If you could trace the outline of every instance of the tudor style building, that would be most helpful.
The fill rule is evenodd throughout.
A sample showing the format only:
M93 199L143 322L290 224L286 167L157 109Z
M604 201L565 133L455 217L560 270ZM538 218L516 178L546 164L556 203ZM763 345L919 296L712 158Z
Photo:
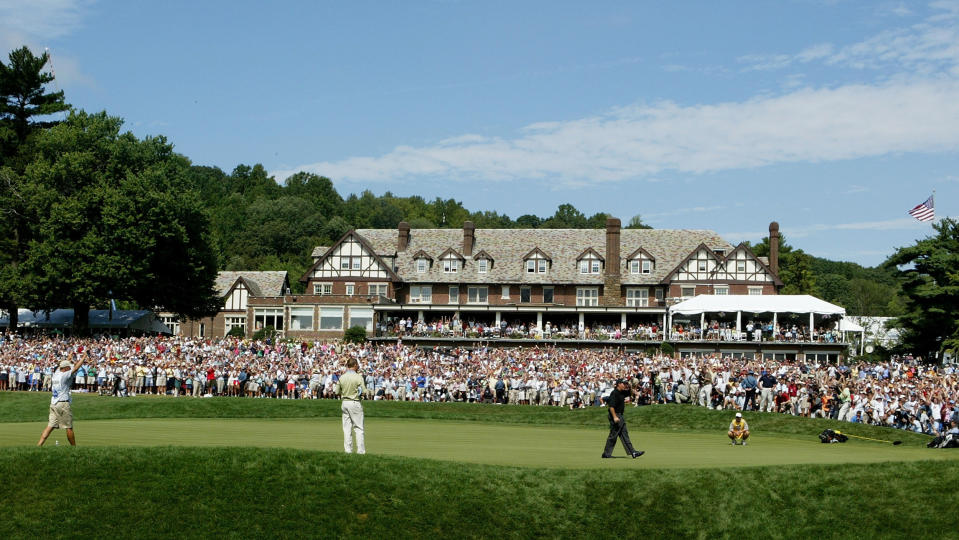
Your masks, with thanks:
M709 230L621 229L620 219L610 218L605 230L553 229L476 229L470 221L460 229L415 229L402 221L396 229L352 229L330 247L317 247L312 254L314 263L300 279L305 285L305 294L291 295L287 272L220 272L215 285L225 304L217 317L177 323L170 314L159 314L176 334L198 337L220 337L240 326L248 336L269 325L288 337L340 337L348 327L363 326L371 336L379 323L406 317L416 320L455 319L498 326L503 320L537 326L583 326L598 323L625 328L638 324L666 324L667 306L700 294L759 295L777 294L783 284L777 275L779 230L775 222L770 225L770 259L756 257L746 244L733 246Z
M667 306L698 294L776 294L783 283L777 276L778 224L770 224L771 253L768 261L755 256L746 244L731 245L710 230L621 229L620 219L610 218L605 230L549 229L476 229L470 221L460 229L412 229L402 221L396 230L360 229L349 231L331 247L313 250L314 265L299 279L306 287L305 294L249 299L252 332L267 312L283 311L282 329L288 337L335 337L351 326L364 326L371 334L379 321L398 318L431 319L442 317L498 325L504 320L542 326L546 323L584 325L600 322L623 327L654 322L664 326Z

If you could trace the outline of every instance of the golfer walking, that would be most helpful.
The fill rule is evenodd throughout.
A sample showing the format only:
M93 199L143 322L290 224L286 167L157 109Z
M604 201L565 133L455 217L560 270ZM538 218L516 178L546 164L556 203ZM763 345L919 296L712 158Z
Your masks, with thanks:
M363 377L356 372L358 365L356 358L349 358L346 363L347 371L339 379L339 391L342 401L341 409L344 438L344 448L346 453L353 453L353 432L356 436L356 448L358 454L365 454L364 425L364 417L360 397L365 390Z
M603 453L601 458L612 458L611 453L616 443L617 438L621 440L624 448L630 457L636 458L644 454L644 452L635 450L630 440L624 417L625 402L629 397L629 392L626 381L622 379L618 379L613 390L607 399L608 415L610 430Z
M64 428L70 445L76 446L71 405L71 390L77 370L85 363L84 357L79 355L75 364L71 363L69 359L63 359L59 364L58 371L52 375L52 394L48 425L43 431L37 446L42 446L50 434L54 429Z

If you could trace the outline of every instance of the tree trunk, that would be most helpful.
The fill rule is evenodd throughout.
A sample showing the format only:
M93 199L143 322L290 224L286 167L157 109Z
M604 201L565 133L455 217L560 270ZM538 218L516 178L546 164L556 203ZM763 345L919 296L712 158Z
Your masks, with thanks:
M85 304L73 304L74 313L72 327L73 334L79 336L85 336L89 334L89 306Z

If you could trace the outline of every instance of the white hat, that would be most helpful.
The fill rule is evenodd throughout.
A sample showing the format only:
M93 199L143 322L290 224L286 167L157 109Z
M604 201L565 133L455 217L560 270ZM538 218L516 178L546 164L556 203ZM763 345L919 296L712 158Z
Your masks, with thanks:
M71 368L74 366L73 365L70 361L70 360L65 359L60 361L59 366L60 369L67 368Z
M739 412L738 411L735 415L736 418L742 418L742 414Z

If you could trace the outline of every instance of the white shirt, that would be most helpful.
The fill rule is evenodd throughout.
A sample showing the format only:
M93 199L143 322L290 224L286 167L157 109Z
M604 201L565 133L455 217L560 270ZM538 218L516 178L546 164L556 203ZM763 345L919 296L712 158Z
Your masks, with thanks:
M71 402L71 389L73 382L75 373L71 371L58 371L52 375L52 392L51 405L61 402Z

